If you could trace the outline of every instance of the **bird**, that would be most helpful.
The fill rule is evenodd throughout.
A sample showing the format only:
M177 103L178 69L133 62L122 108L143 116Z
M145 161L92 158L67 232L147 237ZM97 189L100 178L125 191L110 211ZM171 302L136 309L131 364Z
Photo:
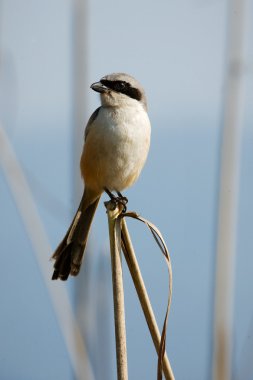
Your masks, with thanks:
M105 191L113 201L122 203L126 211L127 198L123 196L121 192L133 185L138 178L146 161L150 145L151 126L147 110L147 101L143 86L133 77L124 73L113 73L102 77L99 81L92 84L90 88L100 94L101 106L96 109L88 120L84 135L84 143L80 161L80 169L84 184L84 190L80 204L72 222L65 236L51 257L54 262L53 280L59 279L65 281L70 276L77 276L80 270L92 221L101 196Z

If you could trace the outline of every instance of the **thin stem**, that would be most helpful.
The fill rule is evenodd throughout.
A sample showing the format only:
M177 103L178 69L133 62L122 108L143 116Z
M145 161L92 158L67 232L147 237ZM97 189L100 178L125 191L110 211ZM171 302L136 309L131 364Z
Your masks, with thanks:
M113 292L114 308L115 330L116 349L117 367L117 376L118 380L128 380L127 359L126 334L124 304L124 295L122 271L121 254L120 256L121 248L121 233L120 220L118 217L122 211L123 206L119 204L113 211L116 204L112 201L105 203L107 210L110 239L111 259L112 274Z
M123 252L130 272L138 295L141 306L143 310L150 333L155 347L158 355L161 337L154 314L144 283L137 260L135 254L125 219L123 219L122 222L123 246ZM168 358L166 352L163 359L163 369L164 375L167 380L174 380L173 372Z

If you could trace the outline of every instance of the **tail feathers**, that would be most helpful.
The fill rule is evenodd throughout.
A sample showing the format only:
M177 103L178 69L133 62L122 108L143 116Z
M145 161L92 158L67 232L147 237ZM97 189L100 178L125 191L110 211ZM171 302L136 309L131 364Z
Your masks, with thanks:
M90 205L86 209L83 205L83 199L74 218L74 219L64 238L54 253L51 259L55 260L54 268L54 272L52 278L54 280L56 279L67 280L69 275L75 276L79 273L86 245L89 232L91 225L100 197L99 197Z
M81 265L85 247L86 246L75 244L75 242L71 242L70 244L66 245L64 249L62 250L60 255L56 259L55 257L54 272L51 280L59 279L58 278L64 281L67 280L69 275L77 276L79 272ZM75 262L74 260L75 257Z

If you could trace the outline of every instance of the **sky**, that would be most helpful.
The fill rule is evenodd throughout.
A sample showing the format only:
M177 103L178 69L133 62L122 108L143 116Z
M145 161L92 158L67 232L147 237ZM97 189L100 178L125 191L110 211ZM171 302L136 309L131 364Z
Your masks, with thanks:
M131 73L142 83L147 93L149 114L152 126L152 143L147 163L137 184L126 192L129 199L129 207L155 223L162 232L171 252L174 282L172 307L168 327L167 350L176 378L184 380L211 379L213 304L219 161L226 56L227 2L200 0L117 2L110 0L106 2L93 1L87 4L85 31L84 74L87 85L84 91L83 117L84 123L99 104L99 97L88 86L108 73L118 71ZM1 0L0 5L0 117L26 175L52 247L56 247L66 230L78 203L73 194L73 153L78 156L80 147L72 147L74 122L73 85L73 2L69 0L34 1ZM1 207L0 224L2 233L1 264L1 277L0 377L4 379L73 379L73 370L36 259L2 171L0 171ZM71 279L67 287L82 326L96 379L116 379L110 273L106 217L102 201L95 219L83 272L78 280ZM252 114L252 19L248 16L245 44L245 88L243 102L243 128L241 158L237 261L235 281L234 373L238 378L250 379L252 368L243 353L253 351L251 289L253 275L251 226L253 211L252 195L253 143ZM127 270L124 266L129 378L154 379L156 371L156 356ZM167 273L160 253L143 227L129 222L130 231L143 274L160 327L164 316L167 293ZM49 251L45 256L46 261L50 255Z

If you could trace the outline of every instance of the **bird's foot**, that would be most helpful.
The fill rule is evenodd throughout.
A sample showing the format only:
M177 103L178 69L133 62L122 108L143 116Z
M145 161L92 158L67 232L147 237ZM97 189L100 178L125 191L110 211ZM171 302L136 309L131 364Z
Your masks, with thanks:
M110 198L112 202L113 204L114 202L115 208L116 208L118 204L120 204L124 207L123 208L122 212L125 213L127 211L127 207L126 206L128 202L128 199L121 194L121 193L117 191L118 197L117 197L110 191L106 188L105 187L105 192L107 193Z
M128 198L124 196L119 192L117 191L118 196L117 200L118 198L119 203L121 203L124 207L122 212L124 212L124 214L127 210L127 208Z

